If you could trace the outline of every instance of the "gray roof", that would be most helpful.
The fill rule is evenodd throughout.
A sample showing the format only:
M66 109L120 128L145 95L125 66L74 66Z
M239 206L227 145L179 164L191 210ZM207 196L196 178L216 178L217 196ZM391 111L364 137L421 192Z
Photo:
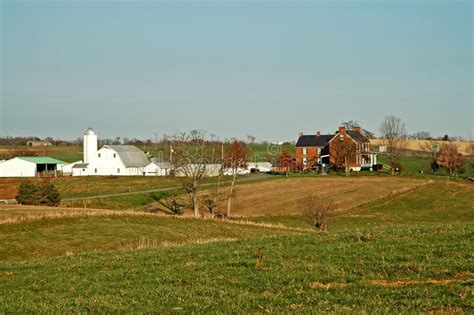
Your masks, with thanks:
M126 167L146 167L149 163L148 157L146 155L143 151L136 147L131 145L105 145L104 147L108 148L116 152Z
M326 146L329 141L335 135L322 135L322 134L318 136L316 135L304 135L300 136L296 144L296 147L322 147Z
M73 167L74 168L87 168L89 164L85 163L76 163L78 164L74 164Z

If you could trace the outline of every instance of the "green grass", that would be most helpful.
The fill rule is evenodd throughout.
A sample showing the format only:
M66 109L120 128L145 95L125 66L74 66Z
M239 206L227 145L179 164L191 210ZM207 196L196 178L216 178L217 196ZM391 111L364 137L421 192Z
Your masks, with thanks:
M423 171L424 175L429 175L432 174L431 166L432 160L431 158L412 152L401 157L400 162L402 166L402 170L401 175L407 175L412 176L414 175L423 176L419 171ZM464 170L463 170L462 174L459 174L461 177L474 175L474 156L465 156ZM388 159L383 155L378 155L378 163L389 165ZM447 176L448 172L446 169L440 168L437 173L438 176Z
M39 257L54 256L92 251L107 251L121 249L133 249L139 246L140 241L150 242L157 246L167 243L181 243L223 238L257 237L292 232L287 230L221 222L213 220L207 220L187 219L157 216L140 216L119 215L115 216L79 217L35 220L14 224L6 224L0 225L0 261L23 260Z
M472 271L474 226L470 224L445 225L425 227L371 229L364 232L347 232L332 234L283 235L274 237L215 243L123 252L93 253L56 258L40 259L27 262L0 264L0 312L78 312L98 313L111 312L191 312L208 313L341 312L392 313L465 310L472 311Z
M395 198L392 197L372 202L353 210L352 213L339 216L329 220L328 227L330 231L350 230L364 228L374 226L405 225L425 223L447 223L470 222L474 222L474 185L437 181L434 183ZM281 224L292 227L308 227L309 225L305 222L301 216L272 216L250 217L245 219L258 223Z

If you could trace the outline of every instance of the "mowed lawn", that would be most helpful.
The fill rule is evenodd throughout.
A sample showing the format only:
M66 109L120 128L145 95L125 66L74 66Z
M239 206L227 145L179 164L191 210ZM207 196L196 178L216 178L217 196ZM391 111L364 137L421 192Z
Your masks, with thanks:
M75 255L16 263L0 263L0 311L5 312L146 312L253 313L296 312L302 313L325 312L401 313L408 312L472 312L473 261L474 246L472 240L474 229L472 224L413 226L405 228L372 229L363 233L351 231L342 233L285 235L206 244L189 244L177 247Z
M364 229L368 227L417 224L422 223L451 223L474 222L474 184L437 180L426 185L409 191L377 200L349 209L347 213L342 212L329 220L328 227L329 231ZM280 224L292 227L308 227L308 224L299 213L294 215L273 215L243 218L247 221L272 224Z

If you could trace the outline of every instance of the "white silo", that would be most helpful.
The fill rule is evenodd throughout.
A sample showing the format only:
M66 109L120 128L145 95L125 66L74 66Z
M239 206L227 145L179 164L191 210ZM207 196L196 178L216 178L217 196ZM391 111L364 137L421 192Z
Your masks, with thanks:
M95 159L97 151L97 134L95 130L91 128L89 128L84 131L83 146L83 157L84 163L90 163Z

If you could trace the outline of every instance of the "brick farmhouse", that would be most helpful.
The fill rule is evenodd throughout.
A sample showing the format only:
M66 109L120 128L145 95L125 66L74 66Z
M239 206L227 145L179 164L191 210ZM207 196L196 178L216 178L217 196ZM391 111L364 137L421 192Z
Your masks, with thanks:
M322 134L318 131L313 135L305 135L301 132L296 145L295 152L296 162L305 169L312 169L322 167L343 168L349 164L350 170L359 171L364 168L372 170L373 166L377 163L377 155L370 152L370 141L361 132L361 127L355 127L354 129L348 130L342 125L335 134Z

